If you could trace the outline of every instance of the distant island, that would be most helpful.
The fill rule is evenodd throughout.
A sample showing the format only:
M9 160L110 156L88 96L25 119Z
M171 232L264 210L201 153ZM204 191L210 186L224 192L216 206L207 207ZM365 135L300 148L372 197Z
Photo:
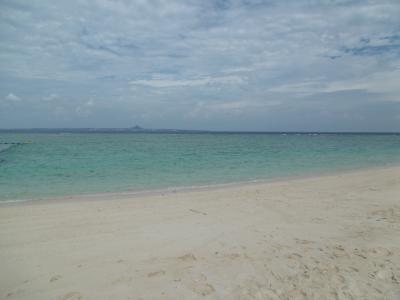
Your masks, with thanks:
M325 131L250 131L242 130L244 131L236 130L229 131L219 130L203 130L181 129L154 129L144 128L139 125L134 125L134 126L123 128L4 128L0 128L0 133L218 133L235 134L239 133L254 134L307 134L311 135L326 134L371 134L394 135L399 135L399 132L365 132L339 131L337 132L333 131L329 132Z

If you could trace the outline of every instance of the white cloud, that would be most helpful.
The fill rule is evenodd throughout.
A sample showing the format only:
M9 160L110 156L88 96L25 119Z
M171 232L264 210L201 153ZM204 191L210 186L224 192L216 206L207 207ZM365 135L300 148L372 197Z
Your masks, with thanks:
M58 94L53 93L47 96L42 97L42 100L45 101L50 101L48 102L58 100L60 98Z
M278 106L282 103L276 100L264 101L257 101L249 99L244 100L235 100L222 101L214 103L209 103L202 101L197 102L194 106L185 116L186 119L208 117L224 114L222 115L238 116L248 114L253 112L262 110L264 111L269 108Z
M16 95L12 93L10 93L4 98L9 101L16 102L21 101L21 98Z
M141 85L156 88L184 87L202 86L205 85L223 85L244 84L246 81L242 77L236 76L207 77L186 79L180 79L166 78L160 77L154 77L149 80L135 80L130 82L131 85Z
M400 68L395 70L382 72L378 72L371 74L367 74L364 76L350 80L342 81L335 81L328 84L325 91L330 92L348 90L360 89L368 91L372 93L377 93L385 95L385 99L397 101L400 101Z
M277 92L285 94L291 94L297 96L303 96L312 95L320 93L329 93L349 91L359 90L363 90L367 92L376 94L383 95L383 100L400 101L400 86L399 82L400 74L400 69L394 69L396 70L382 72L378 72L344 80L328 80L324 78L314 79L311 80L277 85L268 90L272 92Z
M305 95L311 95L315 93L321 92L325 90L324 85L321 81L313 80L311 81L307 81L291 83L283 84L274 86L269 89L269 91L273 92L286 93L294 93L298 95L304 96Z
M91 99L78 106L75 109L76 114L81 115L79 116L87 117L91 115L92 114L92 110L95 105L93 99Z

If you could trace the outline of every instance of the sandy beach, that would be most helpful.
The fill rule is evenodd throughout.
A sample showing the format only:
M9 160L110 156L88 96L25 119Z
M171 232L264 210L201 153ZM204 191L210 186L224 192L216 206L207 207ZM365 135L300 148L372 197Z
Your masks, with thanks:
M69 200L37 201L0 205L0 299L61 299L65 300L90 299L400 299L400 167L386 168L266 183L243 184L205 190L156 193L132 197L85 197Z

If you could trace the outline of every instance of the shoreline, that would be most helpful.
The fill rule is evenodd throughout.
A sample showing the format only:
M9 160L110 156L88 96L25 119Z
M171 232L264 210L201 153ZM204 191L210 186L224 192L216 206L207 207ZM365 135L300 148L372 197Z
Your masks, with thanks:
M95 193L75 194L59 196L54 196L26 199L4 200L0 201L0 207L5 206L21 205L30 204L70 202L109 200L114 200L125 199L149 196L166 195L180 193L186 193L204 191L209 191L233 187L238 187L260 185L279 182L286 182L324 177L357 173L367 171L375 171L396 168L400 168L400 163L393 163L393 164L374 166L366 166L342 170L338 170L311 172L307 174L297 175L292 175L277 177L266 179L258 179L246 181L242 181L223 183L204 185L184 186L170 187L158 189L151 189L124 191L117 192Z

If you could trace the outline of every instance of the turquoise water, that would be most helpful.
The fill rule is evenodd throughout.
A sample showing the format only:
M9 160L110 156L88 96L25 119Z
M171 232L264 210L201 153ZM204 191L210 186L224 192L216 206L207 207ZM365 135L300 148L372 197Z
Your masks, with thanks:
M172 187L194 186L312 174L318 172L346 170L364 167L389 165L400 162L400 135L379 135L321 134L317 135L271 134L158 134L137 133L117 134L84 133L62 134L22 134L0 133L0 142L22 142L30 140L30 144L9 146L0 144L0 200L31 199L77 194L145 190Z

